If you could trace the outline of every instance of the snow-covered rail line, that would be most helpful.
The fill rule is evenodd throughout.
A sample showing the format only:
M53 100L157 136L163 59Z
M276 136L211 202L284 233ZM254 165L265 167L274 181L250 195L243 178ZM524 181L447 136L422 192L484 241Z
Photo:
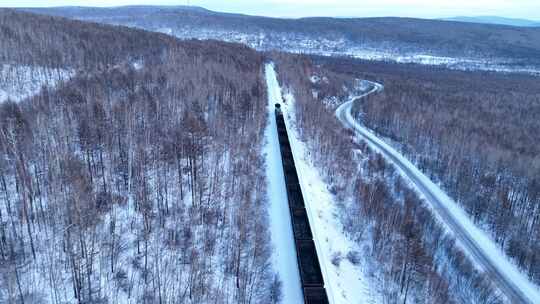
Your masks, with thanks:
M270 227L272 243L274 250L272 261L274 270L278 273L283 286L282 291L282 303L303 303L303 296L295 249L293 233L289 213L287 198L286 187L282 165L282 161L279 146L278 135L274 113L274 105L282 99L273 64L266 65L266 78L268 90L268 103L267 107L269 123L266 128L266 142L264 150L266 163L266 167L270 205L269 216L270 214Z

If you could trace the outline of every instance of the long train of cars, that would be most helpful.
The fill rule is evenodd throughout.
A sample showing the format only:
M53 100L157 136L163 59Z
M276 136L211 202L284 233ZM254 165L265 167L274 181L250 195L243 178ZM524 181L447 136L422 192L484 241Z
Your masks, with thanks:
M328 304L328 298L325 290L324 283L318 258L302 194L290 144L282 111L280 105L276 104L275 113L284 174L295 243L298 263L305 304Z

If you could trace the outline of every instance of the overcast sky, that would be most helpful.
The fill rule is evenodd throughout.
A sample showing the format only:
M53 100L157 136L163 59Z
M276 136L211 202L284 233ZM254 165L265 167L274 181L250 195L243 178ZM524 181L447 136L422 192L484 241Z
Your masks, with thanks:
M462 16L495 15L499 16L540 20L540 0L0 0L0 6L5 7L63 6L71 5L90 6L114 6L140 4L184 5L188 3L220 11L283 17L324 16L349 17L384 16L401 16L431 18Z

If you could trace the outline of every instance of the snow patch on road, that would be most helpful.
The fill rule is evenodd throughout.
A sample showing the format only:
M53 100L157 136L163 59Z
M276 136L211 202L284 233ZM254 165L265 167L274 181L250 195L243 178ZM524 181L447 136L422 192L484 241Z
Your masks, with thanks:
M265 135L266 141L264 148L265 160L268 183L267 193L269 194L270 210L270 228L272 241L274 249L272 258L272 262L275 272L279 274L282 284L283 303L289 304L300 304L304 302L293 234L283 170L278 138L274 108L275 104L280 102L282 98L281 93L276 74L273 64L267 64L265 71L268 90L268 111L269 117Z
M291 93L285 95L286 104L282 105L285 115L292 150L299 177L309 219L313 234L329 300L332 304L379 303L374 294L374 290L362 266L353 264L346 258L334 259L339 256L344 257L350 252L356 251L357 245L348 238L343 230L343 226L337 214L335 197L331 194L319 171L312 163L306 146L300 139L294 120L295 115L294 108L294 97ZM338 261L337 266L331 261Z

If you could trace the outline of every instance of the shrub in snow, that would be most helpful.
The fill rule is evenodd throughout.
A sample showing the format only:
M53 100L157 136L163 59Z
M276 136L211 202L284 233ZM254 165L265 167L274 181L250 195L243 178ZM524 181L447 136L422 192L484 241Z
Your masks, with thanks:
M357 251L353 250L348 252L346 257L349 261L350 262L354 265L358 265L360 262L360 253Z
M335 252L332 256L332 257L331 261L334 266L339 267L340 264L343 258L341 252Z

